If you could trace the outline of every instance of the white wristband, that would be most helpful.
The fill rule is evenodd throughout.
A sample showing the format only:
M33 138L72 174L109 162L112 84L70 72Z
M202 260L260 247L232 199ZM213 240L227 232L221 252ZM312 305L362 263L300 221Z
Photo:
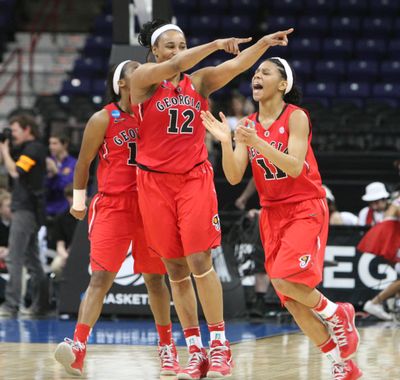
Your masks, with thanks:
M86 206L86 189L73 189L73 202L72 207L74 210L81 211L85 210Z

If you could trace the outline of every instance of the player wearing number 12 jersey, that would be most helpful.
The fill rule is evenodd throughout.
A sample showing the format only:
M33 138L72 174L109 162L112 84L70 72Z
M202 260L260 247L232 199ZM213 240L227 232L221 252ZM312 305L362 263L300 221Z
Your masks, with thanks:
M271 46L287 44L287 36L292 30L275 33L264 37L251 46L239 53L239 44L249 42L252 38L228 38L187 49L184 33L178 26L159 20L144 24L139 36L139 42L150 49L157 62L143 64L132 74L131 101L139 105L138 176L139 204L143 218L149 249L161 256L166 266L170 280L175 306L183 328L190 355L187 367L178 374L178 379L218 378L231 376L233 364L229 343L226 339L223 315L223 304L221 283L212 265L211 248L220 245L220 227L212 166L207 160L207 153L205 145L205 130L201 123L200 112L207 109L207 98L253 64ZM210 350L208 358L201 341L194 293L190 273L195 279L200 301L210 330ZM215 67L206 67L187 75L183 73L217 50L223 50L238 56Z
M101 312L104 298L127 255L130 245L134 259L134 273L142 273L148 290L150 303L157 326L170 331L170 296L164 281L165 268L160 258L151 256L148 251L138 201L136 178L136 169L137 120L132 112L129 96L129 76L140 65L133 61L124 61L112 69L109 74L108 84L110 103L90 118L85 130L81 148L74 175L74 193L71 214L81 220L86 215L85 194L91 163L97 154L99 161L97 172L98 192L91 201L88 217L88 230L90 242L90 264L92 271L91 279L80 306L73 340L67 338L56 348L55 357L65 368L68 373L75 375L82 375L88 337ZM169 362L168 371L176 373L178 367L177 362Z

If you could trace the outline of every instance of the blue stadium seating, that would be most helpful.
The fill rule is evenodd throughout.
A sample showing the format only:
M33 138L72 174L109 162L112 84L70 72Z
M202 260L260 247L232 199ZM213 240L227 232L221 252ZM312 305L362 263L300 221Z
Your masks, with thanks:
M360 19L357 17L334 17L331 21L331 34L338 37L352 37L358 34L361 26Z
M303 16L298 18L298 28L301 32L302 36L313 37L317 35L321 37L328 32L329 23L328 22L328 18L325 16Z
M390 34L393 25L393 21L391 17L374 17L370 18L365 18L363 21L362 33L364 37L375 38L379 37L384 37Z
M393 60L389 61L384 61L381 63L380 72L380 77L383 82L388 81L399 81L400 79L400 60Z
M356 41L355 50L357 54L360 59L364 59L369 58L378 59L382 59L386 51L386 41L383 39L360 39Z
M304 8L302 0L273 0L272 3L272 8L276 14L293 14L301 12Z
M274 32L279 30L283 30L287 29L291 27L295 28L297 27L296 18L292 16L281 16L277 17L269 17L267 23L268 28L268 32Z
M350 81L366 80L371 81L376 80L378 76L379 67L377 61L371 60L354 60L348 62L347 73L347 79Z
M370 0L369 5L369 9L371 14L374 15L381 15L385 14L390 15L395 15L400 9L400 2L397 0Z
M319 38L302 38L294 37L290 42L288 46L293 58L303 58L318 57L320 53L320 45L321 43Z
M358 15L366 13L368 9L368 1L366 0L338 0L338 8L339 12L348 15L352 14L353 15Z
M343 39L345 38L326 38L323 42L323 57L327 59L331 59L333 58L338 59L340 58L345 59L349 59L353 52L353 40L349 38Z
M370 96L370 87L369 83L363 82L340 82L338 88L339 86L339 90L338 92L339 96L343 97L344 98L365 98Z
M248 13L253 15L254 17L254 12L258 12L256 11L258 10L260 5L259 0L231 0L230 3L230 7L235 14L244 14Z
M389 82L385 83L377 83L373 85L372 94L373 97L378 98L387 98L400 99L400 82L395 83Z
M200 0L199 3L200 9L208 14L211 14L210 10L214 10L213 11L212 13L216 13L216 11L221 12L221 13L228 9L230 4L228 0Z
M195 34L208 35L215 35L219 30L220 24L220 20L219 16L214 15L210 16L206 15L207 16L192 16L190 20L191 27L191 31Z
M315 65L315 73L314 78L317 80L329 80L331 81L336 80L340 80L344 77L345 71L345 65L343 61L337 60L323 60L321 61L317 61Z
M321 97L327 97L325 98L335 97L337 94L336 87L336 83L332 82L310 82L306 84L305 89L305 95L308 97L314 98Z

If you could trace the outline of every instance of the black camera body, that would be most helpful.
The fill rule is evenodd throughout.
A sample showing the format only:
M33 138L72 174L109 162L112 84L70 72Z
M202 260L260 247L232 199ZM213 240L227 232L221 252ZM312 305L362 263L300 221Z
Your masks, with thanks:
M0 132L0 142L4 142L5 140L9 140L11 142L12 137L12 133L11 129L6 127L1 131Z

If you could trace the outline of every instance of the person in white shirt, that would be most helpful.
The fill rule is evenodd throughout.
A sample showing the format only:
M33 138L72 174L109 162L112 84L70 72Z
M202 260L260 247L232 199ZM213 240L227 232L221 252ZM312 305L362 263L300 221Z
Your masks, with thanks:
M359 217L358 225L363 226L374 225L380 222L384 219L385 212L389 206L388 199L390 195L386 189L385 185L380 182L373 182L366 186L365 193L362 197L362 201L368 202L368 206L363 208L359 213Z
M386 229L383 229L383 225L387 223L382 223L379 237L384 238L389 238L394 244L394 249L397 249L397 253L395 261L397 261L395 268L400 275L400 249L399 240L394 238L400 234L400 197L396 197L392 202L385 214L384 221L396 221L397 223L388 225ZM400 293L400 279L390 284L372 299L367 301L362 309L370 314L382 320L389 321L393 319L393 315L387 312L384 307L385 301L399 293ZM394 229L394 232L388 229ZM380 228L378 226L374 228Z
M335 198L331 190L327 186L323 185L324 190L325 189L328 206L330 215L329 224L332 225L358 225L358 217L352 213L347 211L339 212L336 207Z

